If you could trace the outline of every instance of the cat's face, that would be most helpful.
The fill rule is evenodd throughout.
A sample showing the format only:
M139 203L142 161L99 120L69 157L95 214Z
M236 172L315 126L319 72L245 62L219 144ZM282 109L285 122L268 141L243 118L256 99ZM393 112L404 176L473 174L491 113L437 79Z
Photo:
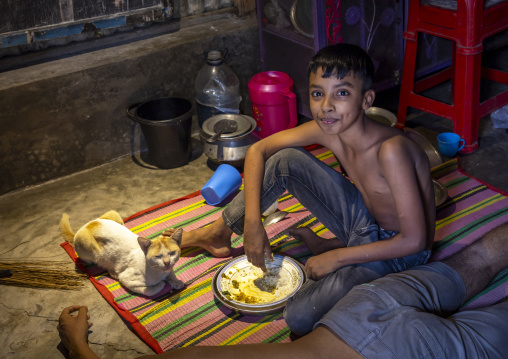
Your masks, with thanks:
M181 251L180 247L182 231L178 230L170 237L161 235L151 241L147 239L145 240L150 242L143 245L140 237L138 240L144 251L146 256L147 265L155 269L158 269L164 271L170 271L179 259Z
M179 246L176 241L175 241L169 237L162 236L162 235L151 241L152 242L146 256L148 265L152 267L156 267L162 270L167 271L171 270L178 260L180 256L181 251Z

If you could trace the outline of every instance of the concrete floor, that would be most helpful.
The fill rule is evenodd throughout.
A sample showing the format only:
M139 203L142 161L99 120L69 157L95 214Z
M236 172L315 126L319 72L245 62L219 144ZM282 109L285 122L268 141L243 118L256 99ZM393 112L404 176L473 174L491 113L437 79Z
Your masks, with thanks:
M46 261L67 261L70 269L74 268L74 264L59 245L62 241L59 234L58 224L62 213L67 212L71 218L71 225L75 228L113 208L125 217L155 205L199 190L214 172L207 167L207 156L200 154L203 148L199 143L194 143L196 150L189 165L175 169L163 170L155 168L145 161L145 156L126 157L108 164L35 187L5 195L0 198L0 222L4 235L0 245L0 257L21 260L30 259ZM87 305L94 325L89 339L95 351L103 358L131 358L154 352L132 333L129 328L87 279L83 289L75 291L24 288L0 285L0 358L63 358L56 326L58 317L62 309L72 304Z
M123 158L105 165L31 188L6 194L0 197L0 220L3 236L0 246L0 258L41 260L46 261L67 261L70 269L75 267L59 244L63 241L59 235L58 225L62 212L67 212L71 218L71 224L77 227L113 208L125 217L155 205L199 190L213 173L208 167L206 155L200 155L201 145L195 141L193 160L184 167L168 170L157 169L147 163L146 154ZM85 286L80 291L70 291L0 286L0 328L1 358L62 358L61 345L56 328L58 316L63 308L73 304L85 304L89 307L91 318L94 324L89 339L94 350L101 358L133 358L143 354L154 353L130 329L90 283L85 280ZM473 154L459 155L461 166L468 174L508 192L508 129L494 129L491 119L487 117L480 122L480 149ZM410 115L406 126L415 128L422 133L434 144L436 133L453 130L450 121L415 110ZM390 91L379 94L374 105L396 111L396 93Z

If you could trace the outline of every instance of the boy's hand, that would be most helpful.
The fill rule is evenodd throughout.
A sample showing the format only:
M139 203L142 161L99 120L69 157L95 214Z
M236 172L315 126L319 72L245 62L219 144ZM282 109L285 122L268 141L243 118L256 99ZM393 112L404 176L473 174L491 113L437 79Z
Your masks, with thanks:
M88 310L86 306L73 305L64 309L59 318L59 323L57 327L62 342L69 351L73 351L77 347L88 344L88 330L93 324L87 320L91 317L87 314ZM71 315L72 313L77 311L78 315Z
M324 277L329 273L333 272L339 268L337 254L341 250L339 249L336 250L330 251L314 256L310 257L307 261L305 265L305 271L309 279L310 278L316 280L322 279Z
M260 220L259 224L252 226L244 225L244 250L248 261L255 266L260 268L265 272L267 271L265 262L265 258L269 258L269 260L272 260L272 253L269 241L266 232Z

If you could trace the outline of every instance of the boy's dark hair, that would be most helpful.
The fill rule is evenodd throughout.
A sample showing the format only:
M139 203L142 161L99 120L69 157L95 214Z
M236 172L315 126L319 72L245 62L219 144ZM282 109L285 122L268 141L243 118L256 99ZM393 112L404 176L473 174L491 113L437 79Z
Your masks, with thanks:
M308 69L308 74L315 73L321 67L324 73L322 77L327 78L334 75L339 79L342 79L349 74L352 74L355 78L357 75L362 82L362 94L371 88L374 74L374 65L369 55L361 48L355 45L342 43L326 46L317 52L310 61Z

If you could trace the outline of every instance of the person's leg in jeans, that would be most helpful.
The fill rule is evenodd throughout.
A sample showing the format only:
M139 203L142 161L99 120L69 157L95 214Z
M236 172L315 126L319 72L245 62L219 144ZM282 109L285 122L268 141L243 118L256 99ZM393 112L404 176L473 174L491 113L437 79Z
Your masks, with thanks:
M351 231L368 226L374 221L363 204L361 194L351 182L339 173L302 148L288 148L280 151L269 158L265 165L265 174L261 196L261 211L265 210L272 204L287 190L297 198L322 223L339 239L332 239L336 246L344 246ZM184 233L182 247L196 246L204 248L216 256L228 256L231 250L231 236L233 232L239 234L243 233L244 217L245 212L244 195L243 191L237 195L223 212L222 217L209 226ZM167 235L172 231L168 230Z
M286 190L296 198L306 208L328 229L345 244L350 232L367 226L374 221L365 207L360 193L350 181L341 174L302 148L288 148L280 151L269 158L265 165L265 173L261 195L261 211L265 210L279 198ZM238 234L243 233L245 203L242 191L223 212L223 217L225 224Z
M309 278L299 291L289 298L284 309L284 317L290 329L296 334L302 336L312 331L316 323L342 298L356 285L369 282L388 274L404 270L410 266L425 263L430 255L429 251L421 251L423 252L407 257L394 259L389 261L379 261L342 267L317 281ZM376 224L372 224L365 228L359 229L352 233L348 241L349 246L360 245L392 237L394 232L381 230Z
M368 266L362 265L354 265L343 267L332 273L317 281L309 279L301 289L286 302L283 315L286 323L293 333L299 336L303 336L311 332L318 321L342 298L356 285L374 280L381 277L386 274L393 273L393 270L384 262L371 262Z

